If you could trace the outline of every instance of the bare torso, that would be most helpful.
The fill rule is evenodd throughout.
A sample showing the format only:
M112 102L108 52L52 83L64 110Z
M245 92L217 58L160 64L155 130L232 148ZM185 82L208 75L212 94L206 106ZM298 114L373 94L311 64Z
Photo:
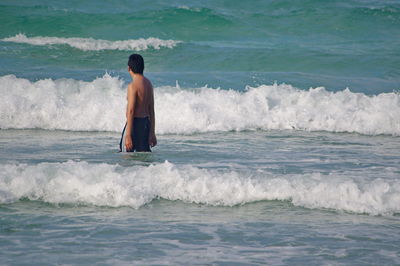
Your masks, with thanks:
M153 92L152 84L151 83L147 78L143 76L138 76L140 77L136 77L134 81L129 85L130 87L129 89L133 90L136 96L134 108L134 117L149 117L150 115L149 111L151 102L151 96Z

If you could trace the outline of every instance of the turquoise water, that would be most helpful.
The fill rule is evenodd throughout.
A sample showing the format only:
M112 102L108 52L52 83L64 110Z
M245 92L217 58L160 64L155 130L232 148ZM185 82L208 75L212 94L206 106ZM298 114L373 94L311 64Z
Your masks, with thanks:
M272 264L320 265L333 264L399 264L400 200L400 94L400 4L396 1L255 1L250 3L241 1L151 1L89 1L0 1L0 239L0 260L2 264L110 264L121 265L178 264L249 265ZM128 55L134 52L143 54L146 64L145 73L152 81L155 88L156 130L159 144L152 153L118 154L120 134L124 121L126 87L130 79L126 69Z
M75 37L111 40L125 40L151 37L183 41L173 49L147 50L141 52L145 57L149 74L154 80L156 85L174 85L177 80L188 86L201 86L207 84L214 87L242 89L247 85L254 86L273 82L286 83L305 89L318 86L324 86L332 90L341 90L348 87L352 90L371 94L399 90L399 57L400 51L399 6L397 1L352 1L345 3L334 1L323 3L316 1L258 1L250 4L238 1L205 1L201 3L179 1L169 4L162 1L153 3L116 1L108 3L83 2L25 1L2 1L0 22L2 26L0 38L6 38L22 33L29 37ZM107 70L128 79L125 69L126 59L130 52L125 50L84 51L64 45L35 46L15 43L2 42L0 74L15 74L32 79L69 77L90 80ZM28 62L29 72L23 68Z

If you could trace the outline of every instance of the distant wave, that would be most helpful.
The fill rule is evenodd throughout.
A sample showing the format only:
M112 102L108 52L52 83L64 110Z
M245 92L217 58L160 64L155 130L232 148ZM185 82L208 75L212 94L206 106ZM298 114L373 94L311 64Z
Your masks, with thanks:
M329 92L322 88L302 90L283 84L279 85L275 84L251 88L244 92L206 88L206 87L187 90L175 87L155 87L156 117L157 122L156 129L159 134L190 134L198 132L285 129L339 132L353 132L371 135L384 134L400 136L400 93L387 93L371 96L346 90L335 92ZM52 80L46 79L34 82L11 75L0 77L0 128L32 128L95 131L120 131L125 122L126 90L124 82L107 74L90 82L67 79Z
M400 212L400 181L395 178L385 179L378 178L370 180L354 178L337 174L323 175L318 173L299 175L277 175L266 173L251 174L232 171L222 171L202 169L190 166L177 166L168 162L146 167L132 167L124 168L118 165L100 164L90 164L86 162L76 162L71 161L63 163L41 163L37 165L13 164L0 165L0 203L12 203L24 198L57 204L62 203L119 207L124 206L138 208L158 198L218 206L232 206L265 200L276 200L291 201L294 205L310 208L324 208L377 215L390 215Z
M70 38L48 37L28 37L23 34L18 34L15 36L2 39L2 41L11 42L21 43L25 43L33 45L38 45L42 46L49 45L68 45L75 48L86 51L113 50L131 50L140 51L150 49L148 48L159 49L163 47L172 48L182 41L168 40L163 40L156 38L150 38L146 39L142 38L134 40L128 40L114 41L104 40L89 38Z

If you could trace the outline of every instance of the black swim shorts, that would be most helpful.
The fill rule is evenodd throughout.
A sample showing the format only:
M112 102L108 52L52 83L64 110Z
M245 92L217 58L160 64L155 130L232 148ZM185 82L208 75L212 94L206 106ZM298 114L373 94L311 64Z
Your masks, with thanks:
M149 143L150 123L150 119L147 117L141 118L135 117L134 119L133 130L133 136L132 134L133 142L133 150L131 151L142 152L151 152L151 151ZM122 135L120 143L120 151L126 150L125 149L125 132L126 124L125 126Z

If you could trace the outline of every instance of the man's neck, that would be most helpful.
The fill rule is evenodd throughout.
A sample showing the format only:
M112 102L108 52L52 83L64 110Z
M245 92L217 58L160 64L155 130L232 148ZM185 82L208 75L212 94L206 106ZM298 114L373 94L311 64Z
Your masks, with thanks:
M136 79L142 79L143 77L143 75L142 74L134 73L130 72L132 73L130 73L133 80Z

